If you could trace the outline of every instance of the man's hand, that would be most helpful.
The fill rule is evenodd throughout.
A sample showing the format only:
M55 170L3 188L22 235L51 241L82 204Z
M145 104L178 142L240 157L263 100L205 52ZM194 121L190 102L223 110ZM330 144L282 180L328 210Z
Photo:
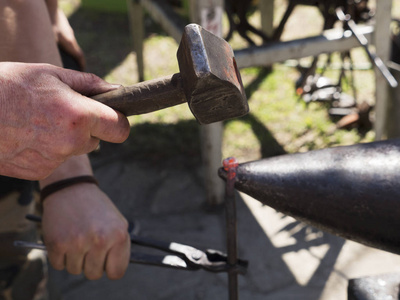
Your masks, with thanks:
M31 180L38 180L46 177L62 163L70 157L90 152L98 146L99 140L118 143L125 141L129 134L130 128L127 118L120 113L98 102L86 97L106 92L115 88L95 75L68 70L44 64L34 64L12 63L2 62L0 68L0 174L8 176Z
M59 191L49 196L44 202L43 221L42 220L44 242L48 251L48 256L51 264L57 270L65 269L72 274L79 274L83 271L86 277L91 280L99 279L105 271L109 279L118 279L123 276L129 264L130 250L130 241L127 222L110 200L95 184L83 183Z

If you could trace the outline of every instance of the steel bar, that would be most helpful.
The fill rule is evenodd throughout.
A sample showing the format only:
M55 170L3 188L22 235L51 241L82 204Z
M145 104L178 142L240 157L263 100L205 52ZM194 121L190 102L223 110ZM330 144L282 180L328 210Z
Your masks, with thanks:
M260 46L255 46L243 49L234 50L237 63L239 68L244 68L258 66L269 66L275 63L283 62L289 59L299 59L304 57L315 56L325 53L331 53L337 51L342 52L347 51L360 46L356 38L352 35L350 31L344 31L341 29L333 29L329 30L326 30L322 35L289 41L275 42ZM359 26L359 32L362 33L370 41L374 29L372 26Z
M398 83L384 63L380 57L370 51L368 47L368 41L364 35L357 30L358 27L356 23L351 19L349 15L345 15L342 9L337 7L336 12L338 19L346 24L359 43L363 47L371 61L372 61L384 77L392 88L397 87Z
M337 51L341 52L349 50L360 46L358 40L349 32L345 32L341 29L333 29L325 31L322 35L289 41L279 42L274 42L266 45L258 46L235 50L235 56L239 68L259 66L267 66L290 59L299 59L305 57L318 55ZM172 9L158 1L152 0L141 0L142 4L154 19L160 23L166 32L179 42L183 32L184 24L180 17L175 14ZM374 30L374 26L358 26L357 32L363 35L370 41Z
M235 267L238 261L237 240L237 221L236 210L235 193L235 189L234 185L236 176L236 169L238 165L236 158L228 158L223 161L224 170L227 171L227 176L225 192L225 201L226 223L227 251L227 258L230 268L228 272L229 298L231 300L237 300L239 295L238 294L238 275L237 271Z
M36 243L32 242L22 241L15 241L14 244L15 247L19 247L29 249L35 249L40 250L47 251L46 246L43 244Z

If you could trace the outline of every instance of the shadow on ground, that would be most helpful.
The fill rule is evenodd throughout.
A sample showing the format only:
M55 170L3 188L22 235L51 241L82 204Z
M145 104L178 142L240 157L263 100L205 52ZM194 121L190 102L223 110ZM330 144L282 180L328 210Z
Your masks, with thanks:
M225 251L225 227L224 212L217 210L211 213L204 210L205 195L202 180L202 165L193 166L191 160L180 156L170 156L166 164L153 162L145 159L137 160L133 158L125 159L129 145L109 145L107 150L103 149L92 157L96 176L102 188L115 202L117 206L128 219L138 221L141 228L140 234L162 240L183 243L202 249L215 249ZM318 299L330 274L343 245L343 240L324 233L308 242L306 229L300 230L293 235L297 243L284 247L275 247L242 199L238 196L238 222L239 256L250 261L248 273L240 279L240 291L241 299ZM202 270L194 272L168 269L151 266L131 265L123 280L111 282L104 278L95 282L88 281L80 276L70 276L63 272L52 271L53 286L64 295L65 299L224 299L228 297L227 276L223 273L210 273ZM298 284L292 272L282 258L284 254L308 249L323 244L329 245L329 251L322 259L317 269L307 285L303 286ZM289 232L300 223L294 222L280 230Z

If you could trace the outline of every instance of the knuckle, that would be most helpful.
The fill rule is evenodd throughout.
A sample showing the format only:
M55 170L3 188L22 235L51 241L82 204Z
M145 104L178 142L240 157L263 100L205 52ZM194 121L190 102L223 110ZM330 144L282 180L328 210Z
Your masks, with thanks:
M102 278L103 272L95 272L97 273L91 272L87 272L86 271L85 276L88 280L100 280L98 279Z
M116 243L121 244L126 242L129 237L128 228L128 223L126 222L127 223L123 222L118 228L114 229L113 235Z
M85 77L86 75L86 80L92 82L94 84L98 82L99 82L103 81L96 75L92 73L84 73Z
M55 270L60 271L64 270L64 266L62 264L58 263L51 263L52 266Z
M50 263L54 269L59 271L64 270L64 265L59 259L55 259L50 253L49 255L49 259Z
M104 232L100 230L93 230L91 235L92 237L92 242L94 247L101 248L105 247L107 243L107 238Z
M125 273L125 269L116 269L114 270L107 270L107 277L111 280L117 280L121 279L124 275Z
M60 164L68 158L73 155L76 143L75 138L71 138L67 139L64 139L54 147L47 152L51 152L51 159L52 157L54 163L56 164Z
M68 274L69 273L73 275L80 275L82 272L82 270L78 268L74 267L67 267Z
M71 248L75 249L74 250L74 252L78 252L79 253L83 251L84 251L85 247L85 236L81 234L78 234L74 236L73 240L71 240L70 245L71 243Z
M73 109L70 113L67 129L75 135L79 137L83 137L85 135L89 133L90 124L91 120L90 115L83 110L79 110Z
M85 95L89 96L97 94L96 93L96 87L103 84L103 80L99 77L96 75L92 73L78 73L74 75L77 75L76 80L79 81L80 85L83 86L91 87L93 88L88 88L85 93Z
M66 252L67 252L68 248L67 243L63 240L60 238L56 237L49 240L46 240L46 246L50 252L56 254L56 255L63 254Z

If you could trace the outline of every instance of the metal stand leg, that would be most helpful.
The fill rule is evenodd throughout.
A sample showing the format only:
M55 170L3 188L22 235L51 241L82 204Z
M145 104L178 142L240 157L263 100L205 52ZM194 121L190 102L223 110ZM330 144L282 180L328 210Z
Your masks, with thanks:
M207 204L211 206L223 203L224 187L223 183L218 176L215 167L220 165L222 160L222 147L223 125L222 123L215 123L210 125L201 126L201 133L202 153L205 178L205 184L207 196ZM222 36L222 26L223 0L219 0L201 1L191 0L191 21L197 23L207 30L218 36Z
M374 39L375 39L374 44L376 48L376 53L382 60L385 64L389 60L390 46L390 29L392 1L390 0L381 0L376 2L376 13L375 17L376 21ZM383 75L375 67L376 85L376 115L375 126L376 140L381 140L386 138L387 132L387 121L398 121L396 120L387 120L388 100L389 94L388 85Z
M144 59L143 55L144 27L144 23L143 10L139 0L127 0L128 12L130 23L132 38L133 46L133 50L136 54L137 63L138 69L138 74L139 82L144 81Z
M259 7L261 14L261 21L262 31L270 37L272 36L273 32L273 25L274 5L274 0L263 0L259 1Z

